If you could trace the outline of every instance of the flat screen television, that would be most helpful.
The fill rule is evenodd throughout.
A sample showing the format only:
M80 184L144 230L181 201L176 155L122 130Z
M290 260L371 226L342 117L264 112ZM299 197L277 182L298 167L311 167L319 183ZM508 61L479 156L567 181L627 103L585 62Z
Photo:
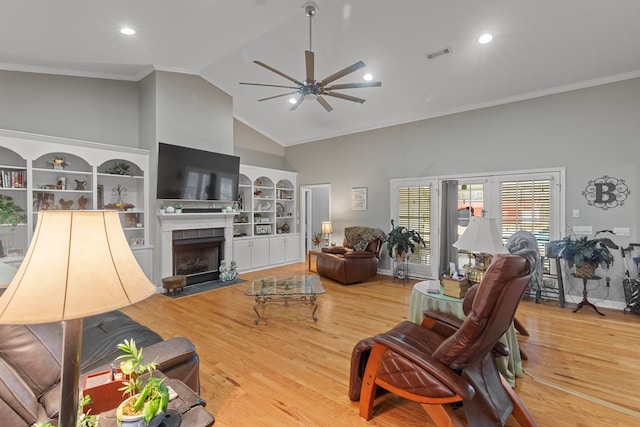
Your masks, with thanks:
M240 157L169 144L160 142L158 152L157 199L197 200L226 201L237 201Z

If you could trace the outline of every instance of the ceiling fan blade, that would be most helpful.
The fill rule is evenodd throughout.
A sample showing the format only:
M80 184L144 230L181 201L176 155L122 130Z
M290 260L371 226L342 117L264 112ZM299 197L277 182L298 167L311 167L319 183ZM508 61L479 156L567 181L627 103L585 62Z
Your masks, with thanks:
M306 49L305 53L306 75L306 80L307 84L313 84L314 80L314 52Z
M335 73L327 77L319 82L319 85L323 86L334 81L343 77L367 65L362 61L358 61L358 62Z
M287 88L292 89L298 89L298 87L293 86L277 85L271 84L253 83L241 82L238 84L245 85L263 86L270 87Z
M291 92L283 94L273 96L265 98L259 99L257 100L259 101L263 101L268 100L285 96L291 95L299 92L297 91L293 91L295 92Z
M324 89L328 91L333 90L347 89L356 88L379 87L383 84L379 81L377 82L366 82L352 83L338 84L329 86L325 86Z
M333 109L330 105L322 96L318 95L316 99L325 109L328 112L332 111Z
M300 104L304 101L304 96L301 95L298 99L296 103L291 106L290 111L293 111L297 109Z
M331 96L342 99L360 103L364 103L366 100L361 98L355 97L348 95L339 93L329 92L324 92L323 95L330 96Z
M257 61L252 61L255 63L291 81L297 84L298 85L303 85L303 83L293 78L274 68L260 61L255 60Z

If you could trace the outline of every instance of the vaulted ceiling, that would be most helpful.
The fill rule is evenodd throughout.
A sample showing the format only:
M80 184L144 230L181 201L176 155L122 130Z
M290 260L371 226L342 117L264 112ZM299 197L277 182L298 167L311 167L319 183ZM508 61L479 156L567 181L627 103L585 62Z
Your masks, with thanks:
M2 0L0 19L0 69L74 75L138 81L153 69L198 74L232 96L235 117L284 146L412 121L640 76L640 0L484 0L401 0L317 0L318 12L311 23L317 80L361 60L368 65L333 83L360 82L367 71L383 83L380 88L352 89L340 91L367 100L363 104L326 97L334 110L328 113L318 102L306 101L293 112L286 96L260 102L256 100L285 93L288 89L239 85L241 81L290 86L291 81L251 62L257 59L300 81L305 79L304 51L309 48L309 23L301 0ZM485 46L477 42L482 33L493 33L493 41ZM451 53L428 60L426 54L448 48ZM134 36L123 36L118 30L127 25L137 30Z

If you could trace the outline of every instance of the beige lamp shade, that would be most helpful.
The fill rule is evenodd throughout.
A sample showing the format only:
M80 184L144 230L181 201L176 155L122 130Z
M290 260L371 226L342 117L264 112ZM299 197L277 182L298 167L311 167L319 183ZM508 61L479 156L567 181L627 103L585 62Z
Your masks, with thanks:
M21 324L43 323L81 318L125 307L145 299L155 293L155 287L147 278L139 266L128 244L117 211L41 211L31 244L21 265L0 300L0 323Z
M476 253L497 254L507 254L508 252L502 241L494 218L480 217L472 217L467 228L462 235L453 245L456 248Z
M323 221L321 227L321 232L324 234L332 234L333 232L332 225L331 221Z

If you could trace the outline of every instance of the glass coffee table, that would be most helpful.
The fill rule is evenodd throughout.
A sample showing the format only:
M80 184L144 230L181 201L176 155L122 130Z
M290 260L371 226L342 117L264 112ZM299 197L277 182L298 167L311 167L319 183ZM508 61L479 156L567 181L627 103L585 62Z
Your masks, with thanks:
M313 306L312 319L317 322L316 312L318 307L317 296L326 292L322 285L319 276L313 275L287 275L285 276L269 276L255 279L251 283L246 291L246 295L255 297L255 303L253 307L257 316L254 321L257 325L261 318L260 314L258 310L258 306L274 302L282 303L285 307L290 305L290 302L308 304Z

